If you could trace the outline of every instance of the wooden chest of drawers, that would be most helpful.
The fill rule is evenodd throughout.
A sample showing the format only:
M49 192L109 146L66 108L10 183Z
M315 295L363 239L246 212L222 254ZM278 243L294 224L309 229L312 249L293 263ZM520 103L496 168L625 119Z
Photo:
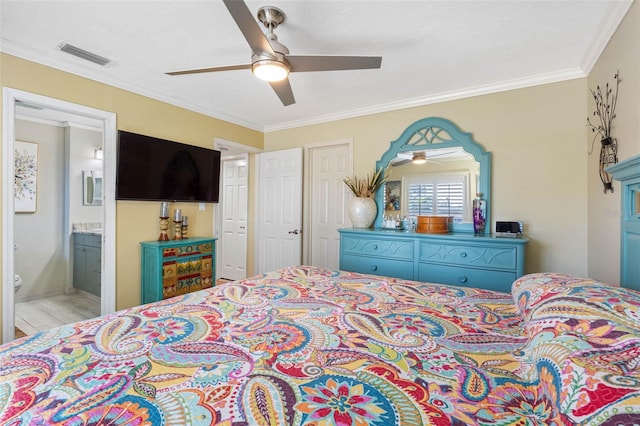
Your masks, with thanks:
M190 238L184 240L164 241L150 241L141 243L141 298L143 304L152 302L210 287L215 283L215 238Z

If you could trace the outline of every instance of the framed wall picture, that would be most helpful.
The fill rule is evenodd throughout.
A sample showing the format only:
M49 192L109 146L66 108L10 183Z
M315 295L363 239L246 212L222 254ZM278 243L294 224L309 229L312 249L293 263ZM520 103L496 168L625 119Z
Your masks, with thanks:
M32 213L36 211L37 201L38 154L38 144L29 142L16 141L14 147L15 151L14 156L15 161L14 166L14 195L15 199L14 204L15 213Z
M390 181L386 182L385 187L385 210L398 211L401 209L401 181L400 180L396 181Z

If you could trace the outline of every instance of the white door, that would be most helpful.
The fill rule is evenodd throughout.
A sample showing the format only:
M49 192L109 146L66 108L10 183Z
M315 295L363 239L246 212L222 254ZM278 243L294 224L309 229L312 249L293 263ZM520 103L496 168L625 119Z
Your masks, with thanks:
M348 144L323 147L309 149L310 181L311 202L310 209L310 232L306 235L310 240L310 263L315 266L338 269L339 265L339 234L337 229L347 227L347 215L346 204L349 198L348 189L342 180L350 174L350 150Z
M258 273L263 273L288 266L299 265L301 261L302 205L302 147L286 150L267 152L259 155L259 168L258 245Z
M246 277L248 195L248 155L244 154L239 158L228 160L223 160L222 167L222 231L220 237L221 270L218 275L222 278L237 280Z

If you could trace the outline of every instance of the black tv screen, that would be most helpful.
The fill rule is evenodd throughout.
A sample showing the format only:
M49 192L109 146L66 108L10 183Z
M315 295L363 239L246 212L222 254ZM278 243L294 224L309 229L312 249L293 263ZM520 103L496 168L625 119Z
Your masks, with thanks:
M219 202L219 186L221 153L219 151L180 143L124 131L118 131L118 162L116 180L116 199L125 200Z

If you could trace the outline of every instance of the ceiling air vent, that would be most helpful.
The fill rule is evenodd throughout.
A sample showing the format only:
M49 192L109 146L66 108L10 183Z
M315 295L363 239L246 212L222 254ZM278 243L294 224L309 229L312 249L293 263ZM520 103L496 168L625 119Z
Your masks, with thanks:
M104 66L112 62L111 60L90 52L64 42L57 46L58 50L72 55L99 65Z

